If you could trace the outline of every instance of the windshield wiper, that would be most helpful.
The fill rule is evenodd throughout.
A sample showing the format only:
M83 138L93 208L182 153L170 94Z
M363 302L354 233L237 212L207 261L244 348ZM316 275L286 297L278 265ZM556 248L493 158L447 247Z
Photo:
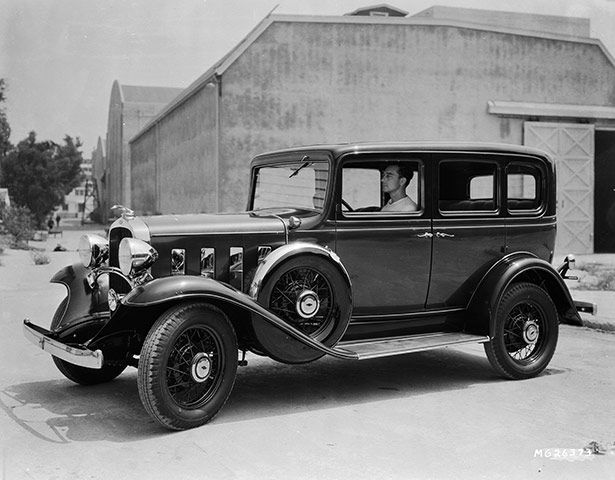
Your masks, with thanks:
M303 162L295 171L290 174L288 178L291 178L295 176L303 169L308 166L312 164L312 162L308 162L307 160L309 160L309 156L305 155L302 159L301 161Z

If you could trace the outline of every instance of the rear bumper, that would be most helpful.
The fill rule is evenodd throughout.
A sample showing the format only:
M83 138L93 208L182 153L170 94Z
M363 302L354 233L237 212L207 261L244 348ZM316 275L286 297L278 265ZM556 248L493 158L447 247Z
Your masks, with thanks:
M56 357L72 364L88 368L97 369L101 369L104 362L103 354L101 350L91 350L83 346L69 346L51 338L53 333L32 323L28 319L24 320L23 328L25 337L44 351Z
M584 313L588 313L592 315L596 315L597 313L597 304L593 303L575 300L574 304L578 312Z

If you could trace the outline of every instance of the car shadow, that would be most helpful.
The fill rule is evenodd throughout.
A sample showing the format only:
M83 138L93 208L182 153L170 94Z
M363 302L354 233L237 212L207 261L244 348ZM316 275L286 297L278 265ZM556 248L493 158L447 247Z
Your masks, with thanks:
M93 386L81 386L63 378L54 380L26 383L9 386L0 391L0 408L17 424L37 438L53 443L67 443L73 441L92 441L105 440L117 442L137 440L160 432L159 426L153 421L142 407L137 390L135 370L123 374L112 382Z
M223 423L338 407L403 398L410 398L445 391L459 390L485 383L509 382L492 369L481 348L475 352L469 353L458 349L448 348L357 362L326 357L314 363L301 365L287 365L263 358L260 363L239 369L233 392L222 413L213 420L217 423ZM548 367L541 376L564 373L564 370Z
M450 348L358 362L328 358L302 365L285 365L265 358L251 357L248 367L239 367L234 389L225 407L211 422L215 425L389 400L414 397L431 393L469 388L477 384L507 382L493 371L484 356ZM149 417L141 403L137 388L136 371L132 368L113 381L102 385L83 387L64 379L27 383L9 386L0 392L0 408L16 423L35 437L53 443L87 442L104 440L114 442L129 442L171 433ZM550 367L543 375L551 375L564 372Z

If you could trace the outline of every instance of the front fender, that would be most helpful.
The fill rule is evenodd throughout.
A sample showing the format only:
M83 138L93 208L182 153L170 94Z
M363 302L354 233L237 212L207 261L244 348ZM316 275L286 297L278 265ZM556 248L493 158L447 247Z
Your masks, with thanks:
M310 348L340 358L356 358L351 354L341 349L332 349L315 340L289 324L279 317L258 304L255 299L231 286L206 277L192 276L171 276L153 280L134 289L121 300L122 309L148 307L178 300L200 299L216 301L218 305L225 304L240 308L252 314L253 321L261 321L286 334L290 343L297 343L296 348ZM113 328L112 324L115 317L112 315L112 321L102 330L108 330ZM101 336L110 333L101 331Z
M104 274L93 278L93 284L88 279L89 270L80 263L76 263L60 270L52 276L49 282L63 284L67 290L67 301L65 309L60 315L59 319L53 327L53 331L65 330L67 328L86 321L90 321L94 318L102 318L109 317L107 295L109 287L108 275Z
M350 276L347 271L338 255L329 248L317 244L302 242L297 242L284 245L274 250L264 259L255 272L249 291L251 297L255 299L258 298L261 289L267 279L276 268L285 261L297 255L303 254L315 255L324 257L333 263L342 275L348 286L352 292Z
M549 263L527 252L517 252L503 258L490 269L484 276L470 301L468 322L466 327L468 331L489 335L493 338L495 314L502 297L510 285L515 282L524 281L536 284L545 289L552 299L557 309L561 322L577 325L582 325L582 321L578 313L573 300L565 283L554 267Z

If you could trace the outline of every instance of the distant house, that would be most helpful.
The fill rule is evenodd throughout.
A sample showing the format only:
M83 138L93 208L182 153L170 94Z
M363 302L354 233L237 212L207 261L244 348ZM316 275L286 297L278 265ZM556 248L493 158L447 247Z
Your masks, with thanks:
M609 178L615 177L615 164L609 156L615 146L615 60L598 39L590 38L590 25L587 19L439 7L433 7L410 17L391 6L376 5L341 16L267 16L244 40L167 105L130 139L131 191L123 184L124 196L131 195L133 208L142 213L225 211L245 208L248 185L248 162L256 153L295 144L365 140L471 140L533 145L547 150L557 159L559 179L559 249L577 253L615 249L615 230L606 230L608 210L615 202Z
M78 218L83 219L85 215L93 210L94 206L94 199L92 195L92 164L90 159L85 159L81 166L81 171L83 178L79 186L75 188L65 196L63 204L55 211L54 216L58 215L63 218Z
M0 188L0 204L4 203L7 207L11 205L10 200L8 189L9 188Z
M408 15L408 12L386 4L380 4L367 7L363 7L356 10L345 15L352 16L383 16L404 17Z

